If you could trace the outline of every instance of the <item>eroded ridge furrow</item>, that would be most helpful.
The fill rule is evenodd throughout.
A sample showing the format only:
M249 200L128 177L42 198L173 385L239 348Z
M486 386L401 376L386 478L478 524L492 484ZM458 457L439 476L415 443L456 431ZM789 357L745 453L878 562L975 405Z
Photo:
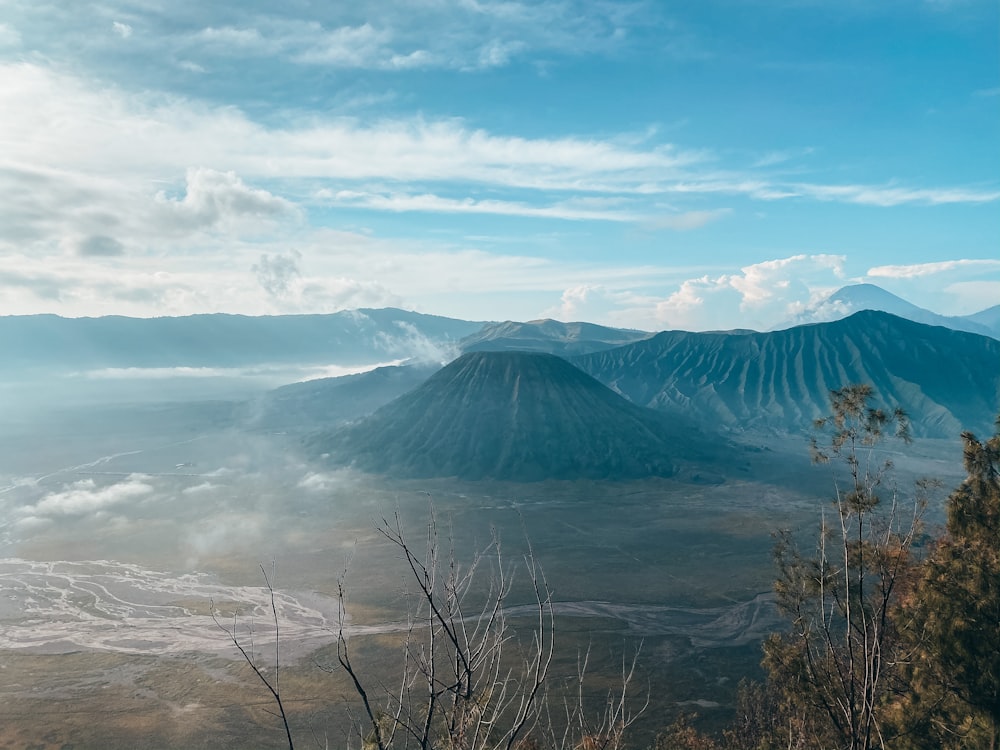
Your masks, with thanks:
M797 431L809 429L813 420L827 411L829 392L853 383L872 383L880 403L903 408L910 416L915 436L955 438L956 429L988 434L1000 405L1000 342L989 337L916 323L881 312L864 311L842 320L767 333L692 333L681 336L671 331L620 350L573 358L574 363L601 382L623 383L622 392L636 403L739 429L758 427ZM632 383L654 384L644 390Z

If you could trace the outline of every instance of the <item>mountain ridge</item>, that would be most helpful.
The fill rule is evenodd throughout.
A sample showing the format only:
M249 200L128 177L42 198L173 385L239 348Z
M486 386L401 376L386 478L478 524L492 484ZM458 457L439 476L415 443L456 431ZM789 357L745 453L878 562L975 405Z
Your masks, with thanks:
M64 318L53 315L0 317L0 349L6 354L0 364L2 370L31 369L160 368L173 367L234 367L278 363L355 365L438 353L441 347L452 347L458 340L480 329L484 324L390 308L364 309L317 315L244 316L221 313L177 317L141 318L106 316L98 318Z
M677 412L731 429L760 428L799 431L828 412L828 392L848 384L866 382L874 386L880 400L902 406L912 415L916 435L953 438L966 429L987 434L1000 407L1000 342L984 336L916 323L884 312L862 311L839 321L802 325L779 331L738 335L664 331L650 339L609 351L572 358L573 363L636 404Z
M463 352L478 351L535 351L568 356L595 352L649 338L654 333L638 330L614 328L580 321L567 323L551 319L541 319L524 322L508 321L485 324L482 329L459 342L459 347Z

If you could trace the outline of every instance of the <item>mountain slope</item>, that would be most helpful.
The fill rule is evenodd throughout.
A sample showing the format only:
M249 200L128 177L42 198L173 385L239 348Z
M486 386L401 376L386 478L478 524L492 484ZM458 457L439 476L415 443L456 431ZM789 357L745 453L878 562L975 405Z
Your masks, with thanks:
M964 319L979 326L983 326L989 329L995 338L1000 338L1000 304L994 306L970 315L964 316Z
M581 322L565 323L549 319L524 322L510 321L486 324L480 331L465 338L459 343L463 352L480 351L535 351L567 356L601 351L648 338L654 334L635 330L611 328L594 324Z
M994 337L998 337L998 331L991 326L980 322L973 316L944 316L913 304L875 285L869 284L857 284L843 287L816 305L798 315L784 327L837 320L863 310L872 310L886 312L915 322Z
M679 411L694 419L736 429L760 427L794 431L808 427L812 420L828 413L828 392L851 383L872 383L881 402L902 406L910 415L917 435L955 438L964 428L987 434L1000 408L1000 342L986 337L920 324L881 312L863 311L843 320L766 333L731 334L664 332L651 339L610 351L574 358L573 363L635 403L659 409Z
M633 405L562 359L548 354L510 352L467 353L432 376L428 381L359 422L339 432L317 435L308 442L314 452L327 454L335 463L347 463L365 471L401 477L455 476L473 480L487 478L518 481L589 478L617 479L674 475L687 460L710 459L717 446L688 424Z
M244 424L250 428L302 432L311 432L340 422L357 419L368 414L426 381L441 366L437 365L414 364L410 365L378 367L367 372L295 383L272 390L244 407Z

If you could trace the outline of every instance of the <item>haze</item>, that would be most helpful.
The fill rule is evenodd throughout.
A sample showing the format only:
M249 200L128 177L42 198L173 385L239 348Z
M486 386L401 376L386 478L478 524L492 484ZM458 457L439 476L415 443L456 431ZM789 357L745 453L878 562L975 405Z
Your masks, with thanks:
M926 474L944 483L927 510L932 530L941 525L946 492L962 479L960 432L989 436L1000 407L1000 236L998 4L984 0L649 1L387 0L357 4L108 0L102 4L0 1L0 541L0 746L106 748L282 746L268 697L216 621L254 623L257 646L275 645L262 567L274 584L290 710L296 735L338 747L348 722L346 675L324 672L343 624L376 677L391 684L407 611L399 554L373 528L396 511L418 540L434 517L461 564L498 531L510 561L532 552L554 592L560 674L573 676L578 655L591 649L597 696L636 650L652 704L636 735L644 740L692 707L715 729L733 716L739 680L760 676L761 641L783 624L774 605L773 532L786 527L810 541L829 507L834 474L809 465L808 436L835 388L871 382L879 402L908 410L917 442L888 448L901 494ZM526 579L516 579L509 608L514 619L533 601Z

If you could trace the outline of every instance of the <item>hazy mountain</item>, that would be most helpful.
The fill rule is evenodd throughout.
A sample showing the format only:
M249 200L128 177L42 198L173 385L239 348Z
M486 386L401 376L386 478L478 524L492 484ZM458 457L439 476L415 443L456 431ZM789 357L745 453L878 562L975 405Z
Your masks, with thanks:
M746 334L663 332L650 339L610 351L572 358L576 365L637 404L686 414L705 423L738 429L759 427L793 431L807 427L814 418L828 414L828 391L853 383L871 383L884 403L902 406L912 418L916 434L956 438L964 428L989 435L1000 407L1000 342L991 338L913 322L884 312L864 311L835 322L801 326L782 331Z
M963 317L967 320L975 324L986 327L992 331L994 337L1000 338L1000 303L985 310Z
M487 478L518 481L550 479L601 478L617 479L674 475L688 460L711 459L715 445L683 419L679 421L630 403L561 358L547 354L512 352L479 352L465 354L432 376L428 381L359 422L340 431L318 435L308 442L313 452L330 454L330 461L352 464L364 471L402 477L458 477L471 480Z
M246 406L244 417L246 425L252 428L301 432L327 428L339 422L353 420L368 414L426 381L441 366L428 364L379 367L368 372L296 383L272 390Z
M987 315L989 310L970 316L944 316L913 304L875 285L869 284L857 284L844 287L814 306L797 315L782 328L798 325L837 320L863 310L873 310L885 312L916 322L995 337L1000 336L1000 331L994 326L976 319L976 315Z
M584 322L564 323L549 319L526 322L516 322L510 321L486 324L481 330L463 339L460 343L461 351L536 351L566 356L601 351L651 337L652 333L634 330L612 328Z
M53 315L15 316L0 317L0 369L15 370L34 368L92 369L97 368L237 367L273 363L358 364L425 354L436 355L435 348L451 344L481 328L483 324L387 308L346 311L325 315L249 316L218 314L143 319L114 316L95 318L64 318Z

